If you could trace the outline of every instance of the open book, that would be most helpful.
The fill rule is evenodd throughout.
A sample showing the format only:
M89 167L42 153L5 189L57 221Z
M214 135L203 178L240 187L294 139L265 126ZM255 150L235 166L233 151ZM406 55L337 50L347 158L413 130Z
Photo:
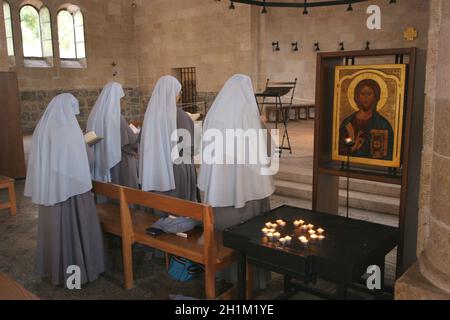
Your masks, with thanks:
M193 113L186 112L192 120L193 121L195 122L196 121L201 117L201 114L199 113L191 114Z
M130 122L129 126L131 130L132 130L135 135L136 133L136 135L140 133L140 128L138 128L134 125L131 123Z
M90 146L92 146L101 141L103 138L97 136L95 132L94 131L90 131L84 135L85 143L89 145Z

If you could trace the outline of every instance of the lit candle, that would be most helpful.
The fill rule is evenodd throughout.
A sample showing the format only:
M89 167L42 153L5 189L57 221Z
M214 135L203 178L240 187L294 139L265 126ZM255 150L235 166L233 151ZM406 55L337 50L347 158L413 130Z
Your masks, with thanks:
M321 241L325 239L325 236L323 235L319 235L318 238L319 241Z
M321 228L318 228L317 231L318 234L323 234L325 230Z
M272 228L276 228L278 226L277 223L273 223L272 226Z
M311 234L310 238L313 242L314 241L319 237L315 234Z
M285 241L286 244L290 244L292 238L290 236L286 236L284 237Z
M263 228L262 231L265 236L269 231L269 229L265 228Z
M273 232L273 238L274 236L275 240L279 239L281 235L279 232L275 232L274 234Z
M282 225L280 224L284 221L280 219L279 219L275 221L277 222L276 223L279 225Z
M299 227L301 223L300 222L300 221L295 220L293 223L295 227Z
M279 241L281 245L284 245L286 242L285 238L280 238Z
M265 235L267 236L269 240L272 240L273 238L273 233L270 232Z
M315 234L317 232L314 230L310 230L307 232L311 235Z
M285 227L286 226L286 222L282 221L280 224L281 227Z
M308 229L308 226L306 225L302 225L301 228L304 232L305 231Z
M265 222L265 226L268 228L271 228L272 224L271 222L267 222L266 224Z
M307 227L309 229L313 229L314 227L314 225L312 224L308 224Z
M302 220L298 220L298 222L301 224L299 225L303 225L305 222Z
M301 244L306 245L308 244L308 239L307 241L306 237L302 237L304 236L300 237L299 238L299 239L301 243Z
M269 231L267 232L271 233L275 233L276 230L272 228L267 230Z

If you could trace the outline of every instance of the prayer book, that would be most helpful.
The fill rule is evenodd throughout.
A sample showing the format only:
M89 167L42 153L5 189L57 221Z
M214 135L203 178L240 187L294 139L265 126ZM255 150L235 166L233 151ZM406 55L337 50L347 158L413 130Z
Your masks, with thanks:
M89 145L90 146L92 146L101 141L103 138L97 136L95 132L94 131L90 131L84 135L85 143Z
M131 123L130 122L129 126L131 130L132 130L135 135L136 133L136 135L140 133L140 128L138 128L134 125Z

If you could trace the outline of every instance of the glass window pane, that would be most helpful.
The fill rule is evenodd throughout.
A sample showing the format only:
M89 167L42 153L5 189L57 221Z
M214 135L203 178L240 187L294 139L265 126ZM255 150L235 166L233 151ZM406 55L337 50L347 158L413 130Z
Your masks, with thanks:
M43 42L45 40L51 40L52 37L51 32L51 27L50 23L46 23L41 25L42 35Z
M20 9L20 16L22 35L24 55L26 57L43 57L42 49L41 44L41 37L39 21L39 15L36 9L30 5L26 5Z
M85 46L84 42L80 43L77 43L77 57L78 59L82 59L86 57L85 50Z
M13 39L12 38L8 38L7 41L7 46L8 56L14 56L13 41Z
M60 55L61 58L74 59L76 58L75 43L74 27L73 23L74 23L72 15L67 11L60 11L57 18L58 26L58 35Z
M8 56L14 56L14 46L13 42L12 25L11 15L10 10L10 6L7 2L3 2L3 7L4 19L6 35L7 45Z
M84 42L84 30L83 26L79 26L75 28L75 33L76 41L77 43L82 42Z
M83 26L84 24L83 20L83 16L81 12L82 11L79 11L74 14L75 27L76 26Z
M42 7L40 10L39 15L40 13L40 18L41 24L48 22L50 22L50 15L49 11L46 7Z
M52 39L43 41L43 53L44 57L52 57L53 55Z

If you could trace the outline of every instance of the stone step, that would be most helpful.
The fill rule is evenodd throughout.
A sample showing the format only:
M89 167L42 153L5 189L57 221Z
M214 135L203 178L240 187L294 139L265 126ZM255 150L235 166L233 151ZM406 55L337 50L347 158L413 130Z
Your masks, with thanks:
M394 215L398 215L399 207L399 199L382 195L371 194L355 191L350 191L349 196L349 207L352 208ZM303 199L308 200L312 199L312 184L300 183L283 180L275 180L276 191L274 192L278 195ZM346 205L346 190L341 189L339 192L339 203L342 207Z
M350 183L349 185L350 191L354 191L397 198L401 197L400 196L400 186L376 182L354 179L350 179ZM282 171L277 174L275 178L276 180L280 180L299 183L306 184L312 184L313 179L311 170L305 170L299 173L297 168L296 172L292 172ZM339 184L341 189L346 189L347 185L347 181L345 177L341 177Z

